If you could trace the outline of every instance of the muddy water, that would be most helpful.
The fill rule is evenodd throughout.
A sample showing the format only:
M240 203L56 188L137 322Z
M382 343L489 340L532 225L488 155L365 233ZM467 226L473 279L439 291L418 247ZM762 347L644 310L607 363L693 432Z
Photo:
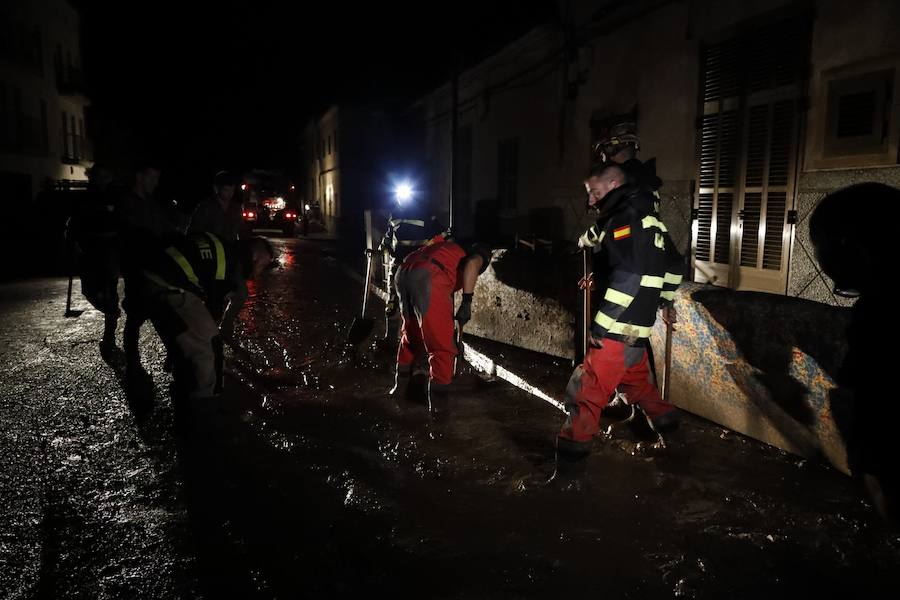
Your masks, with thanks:
M343 338L358 307L360 287L321 244L281 241L283 267L268 273L253 289L240 319L236 344L230 349L229 386L211 443L175 450L159 349L148 339L144 356L159 384L158 407L149 423L135 427L116 381L101 365L78 377L67 398L80 408L77 415L21 407L4 395L4 419L36 423L5 435L4 467L17 474L4 479L4 525L2 557L14 597L122 597L145 589L144 597L340 597L374 593L441 598L539 598L568 593L617 598L757 598L764 595L896 595L893 575L900 564L900 538L884 530L849 479L815 462L804 461L689 416L663 448L644 430L614 423L596 440L586 490L562 493L539 485L552 472L552 441L562 416L556 408L501 382L488 382L464 368L448 421L432 423L420 397L389 399L393 344L372 344L347 352ZM76 326L61 322L6 336L34 352L5 356L22 367L3 378L3 389L37 399L36 386L53 391L56 407L70 376L52 375L52 368L90 352L99 336L99 321L86 320ZM513 353L515 363L547 392L559 394L569 366L526 353L484 345L489 352Z
M894 585L884 570L898 565L898 539L883 532L849 480L823 466L801 460L693 418L662 447L644 431L617 424L597 440L589 471L589 489L579 493L556 492L539 484L552 470L552 440L562 417L556 409L501 382L486 382L471 372L463 372L449 422L432 424L420 399L388 399L393 345L375 343L347 353L341 343L357 307L360 286L342 275L334 261L311 245L286 246L287 266L256 287L244 315L245 334L235 355L234 377L256 393L241 393L243 417L272 461L255 465L251 496L277 516L267 528L248 524L246 542L269 554L270 568L259 571L271 590L286 593L309 585L314 594L385 589L434 597L539 597L562 591L605 594L611 597L757 597L763 593L879 589ZM513 353L525 373L556 395L564 384L568 366L525 353L489 346L489 351Z

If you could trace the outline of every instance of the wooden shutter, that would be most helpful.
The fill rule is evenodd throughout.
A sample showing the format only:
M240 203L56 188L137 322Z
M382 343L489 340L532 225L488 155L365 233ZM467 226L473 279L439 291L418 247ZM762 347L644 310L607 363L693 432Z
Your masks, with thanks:
M702 51L702 113L699 125L698 158L693 250L696 279L736 288L785 293L789 250L792 235L788 221L794 201L794 184L799 127L799 106L808 58L808 28L806 19L795 17L750 30L724 42L705 46Z

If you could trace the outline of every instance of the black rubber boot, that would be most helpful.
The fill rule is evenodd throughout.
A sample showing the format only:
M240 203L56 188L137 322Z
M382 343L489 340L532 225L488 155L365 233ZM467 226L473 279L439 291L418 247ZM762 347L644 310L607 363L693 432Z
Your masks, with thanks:
M546 483L548 488L564 491L583 491L587 486L586 470L590 447L590 443L582 443L573 441L566 438L557 437L556 448L556 463L554 473Z
M648 417L648 420L652 429L658 434L671 433L678 429L680 417L677 409L670 410L672 411L656 417Z
M409 385L411 377L412 369L410 365L397 365L395 372L395 378L393 387L388 392L389 395L397 397L404 396Z
M116 350L116 339L115 335L118 321L118 317L114 315L104 315L104 332L100 344L100 350L101 356L104 360L108 360L112 357Z
M450 384L440 384L430 379L428 385L428 405L430 416L435 421L443 421L447 419L449 415Z

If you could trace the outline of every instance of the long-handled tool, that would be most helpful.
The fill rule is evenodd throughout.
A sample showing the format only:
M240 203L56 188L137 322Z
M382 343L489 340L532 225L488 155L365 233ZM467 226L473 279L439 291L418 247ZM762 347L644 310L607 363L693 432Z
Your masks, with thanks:
M672 339L675 329L672 317L674 310L674 303L671 308L667 310L668 313L665 320L666 332L664 363L664 371L662 385L661 395L664 402L668 402L670 377L672 354Z
M356 317L352 323L348 335L348 341L351 345L356 346L368 337L371 333L375 324L374 319L366 318L366 308L370 290L371 280L372 265L374 258L374 251L369 248L366 249L367 263L366 274L364 284L362 308L360 316Z
M79 310L72 310L73 283L75 267L75 260L74 256L75 250L70 227L72 218L66 222L66 237L68 277L68 282L66 302L66 306L64 316L68 318L77 318L85 311Z
M586 357L590 344L590 328L592 320L591 309L591 298L593 274L591 270L591 265L589 249L582 249L583 267L583 277L580 283L583 289L582 342L582 357Z
M458 367L460 362L465 356L465 347L462 340L463 326L459 321L454 321L454 342L458 352L454 358L453 367L453 372L454 378L458 373Z

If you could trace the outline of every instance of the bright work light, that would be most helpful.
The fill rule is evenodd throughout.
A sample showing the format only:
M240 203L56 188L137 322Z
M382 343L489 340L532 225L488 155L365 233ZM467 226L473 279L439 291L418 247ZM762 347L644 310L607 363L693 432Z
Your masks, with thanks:
M413 190L411 185L407 182L403 182L396 185L394 190L394 194L396 199L398 203L403 204L407 202L412 199L413 194Z

